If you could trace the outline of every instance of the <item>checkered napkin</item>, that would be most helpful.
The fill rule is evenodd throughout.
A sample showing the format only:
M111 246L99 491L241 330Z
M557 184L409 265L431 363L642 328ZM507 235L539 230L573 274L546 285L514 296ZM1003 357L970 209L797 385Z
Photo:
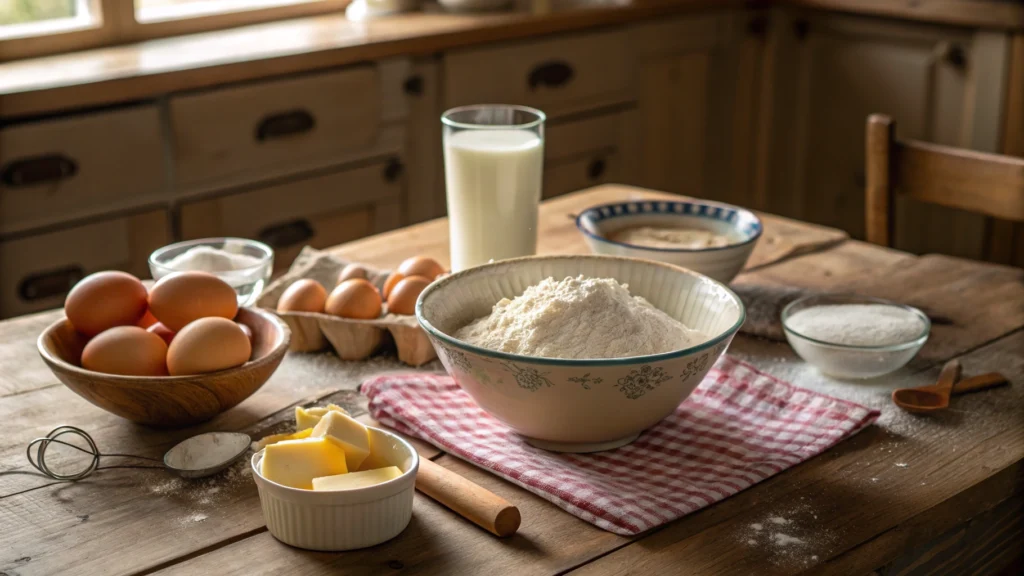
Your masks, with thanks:
M364 383L361 390L368 396L371 415L382 424L423 440L515 483L580 518L617 534L634 535L681 517L730 496L822 452L872 423L880 413L859 405L799 388L760 372L749 365L726 356L716 364L702 383L675 412L629 445L610 451L591 454L558 454L534 448L501 423L484 412L449 376L418 374L387 374Z

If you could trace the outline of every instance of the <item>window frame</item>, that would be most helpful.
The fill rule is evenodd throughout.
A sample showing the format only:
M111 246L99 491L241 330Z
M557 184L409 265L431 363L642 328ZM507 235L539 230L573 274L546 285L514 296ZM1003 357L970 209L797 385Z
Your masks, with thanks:
M167 37L224 29L253 24L343 11L351 0L321 0L313 2L300 2L239 11L218 13L149 22L135 21L135 0L92 0L92 5L99 9L99 24L95 26L49 34L0 39L0 62L76 51Z

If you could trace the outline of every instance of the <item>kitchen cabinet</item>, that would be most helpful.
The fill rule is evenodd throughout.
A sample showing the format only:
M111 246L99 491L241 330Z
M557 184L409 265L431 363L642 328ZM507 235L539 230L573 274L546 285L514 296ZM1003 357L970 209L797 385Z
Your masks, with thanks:
M867 115L878 112L894 117L901 137L991 152L998 151L1005 79L1008 38L1003 32L907 23L832 14L778 10L771 23L775 91L771 108L771 136L768 149L767 209L780 214L845 229L857 238L864 232L864 128ZM901 198L897 207L896 248L918 253L939 252L975 258L983 257L984 221L983 217Z
M738 11L634 25L630 30L630 43L636 63L633 81L637 91L636 127L638 144L635 183L650 188L747 205L754 204L755 145L757 132L757 100L761 86L760 74L766 16L759 11Z
M544 169L542 194L545 199L605 183L630 183L633 179L633 162L630 155L635 150L630 139L635 117L635 107L629 106L615 112L587 118L552 122L546 127Z
M56 231L0 241L0 317L8 317L61 307L68 290L84 276L101 270L123 270L142 278L149 278L148 257L153 251L171 241L168 213L162 209L147 212L75 226Z
M233 236L256 239L266 243L275 250L274 271L286 270L304 245L325 248L401 226L403 166L399 157L387 160L205 200L185 203L180 210L181 237L185 240L215 236Z

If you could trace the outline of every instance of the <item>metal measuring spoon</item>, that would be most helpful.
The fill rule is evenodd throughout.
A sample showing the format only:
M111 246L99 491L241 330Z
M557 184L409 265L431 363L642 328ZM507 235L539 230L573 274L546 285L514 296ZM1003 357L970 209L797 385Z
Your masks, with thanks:
M168 469L185 478L201 478L215 474L225 469L244 455L248 450L252 441L248 434L233 432L210 432L191 437L174 446L164 455L163 462Z

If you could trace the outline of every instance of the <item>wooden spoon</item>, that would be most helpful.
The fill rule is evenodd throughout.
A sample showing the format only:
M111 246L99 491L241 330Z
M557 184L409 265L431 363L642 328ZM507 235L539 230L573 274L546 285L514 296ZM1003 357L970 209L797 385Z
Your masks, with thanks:
M944 409L948 407L951 394L959 394L987 389L1007 384L1007 380L1003 375L993 372L976 376L957 382L952 376L959 373L960 366L958 362L954 368L947 364L940 375L938 383L934 385L915 388L906 388L894 390L892 396L894 403L906 411L916 413L928 413Z

